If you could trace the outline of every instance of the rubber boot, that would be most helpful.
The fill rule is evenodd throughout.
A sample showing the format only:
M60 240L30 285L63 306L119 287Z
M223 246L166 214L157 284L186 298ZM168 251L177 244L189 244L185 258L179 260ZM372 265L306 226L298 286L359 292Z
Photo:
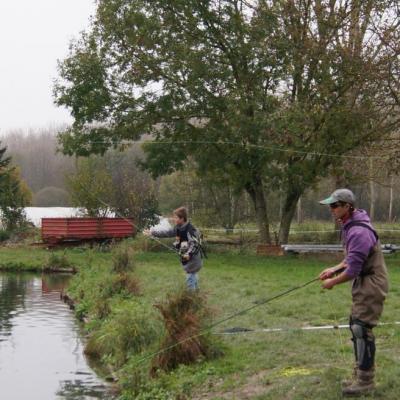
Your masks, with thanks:
M374 369L368 370L363 370L357 369L357 378L355 382L349 386L343 388L342 391L343 396L350 397L354 397L363 395L371 393L375 389L374 378Z

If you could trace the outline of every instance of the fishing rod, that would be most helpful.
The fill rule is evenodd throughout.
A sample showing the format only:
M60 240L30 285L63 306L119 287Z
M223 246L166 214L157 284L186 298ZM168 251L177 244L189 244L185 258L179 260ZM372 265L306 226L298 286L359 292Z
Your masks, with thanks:
M238 311L226 317L215 322L204 328L197 334L183 339L177 342L158 351L149 354L143 357L137 361L138 362L133 365L137 366L141 364L145 361L156 356L174 348L182 344L199 337L203 336L217 326L221 325L223 323L233 319L239 316L246 314L256 308L269 303L275 300L285 296L291 293L304 288L320 280L319 276L302 284L295 286L266 299L259 300L254 302L253 305ZM345 270L344 266L336 269L333 273L333 275L337 275Z
M145 236L152 239L157 242L165 248L171 251L180 256L180 255L179 251L172 247L162 242L161 240L154 236L150 235L151 236ZM116 216L126 221L127 222L138 231L139 231L139 229L137 225L130 219L125 217L120 213L117 211L113 211ZM111 208L111 206L99 198L96 198L98 201L108 208Z
M203 336L217 326L232 319L245 314L260 306L268 303L301 289L306 287L319 280L321 278L317 277L309 281L297 286L293 287L266 299L260 300L254 303L253 305L238 311L222 319L215 322L204 328L197 334L183 339L158 351L150 353L138 360L133 366L137 366L151 358L155 357L177 347L182 344L199 337ZM161 242L157 237L149 236L161 244L169 250L179 254L177 250ZM138 227L129 219L123 216L116 211L115 214L126 221L138 230ZM111 206L98 197L97 200L108 208Z
M253 305L238 311L224 318L219 320L200 330L200 332L195 335L185 338L173 344L155 352L150 353L138 360L133 366L138 366L147 360L174 348L193 339L203 336L217 326L222 324L239 316L246 314L254 309L271 302L310 285L315 282L320 280L320 278L316 277L304 283L286 290L271 297L254 302ZM169 250L179 255L179 252L175 249L161 242L157 237L149 236ZM138 230L138 227L133 222L116 211L115 214L126 221ZM111 206L98 197L97 200L108 208ZM345 269L343 268L336 270L335 274L340 272Z
M291 288L284 291L266 299L258 301L254 304L244 309L238 311L222 319L215 322L204 328L197 334L183 339L177 342L158 351L150 353L146 355L137 361L133 366L138 366L149 359L155 357L168 351L180 345L189 341L197 338L203 336L217 326L221 324L237 317L245 314L262 305L264 305L289 294L295 291L299 290L308 286L315 282L321 279L317 277L302 284Z

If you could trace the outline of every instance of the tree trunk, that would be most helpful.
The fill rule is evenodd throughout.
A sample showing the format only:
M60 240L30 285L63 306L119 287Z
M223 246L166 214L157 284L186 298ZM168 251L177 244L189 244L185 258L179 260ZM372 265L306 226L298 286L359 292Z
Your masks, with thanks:
M262 185L261 180L259 180L252 185L248 185L246 189L249 194L254 206L255 210L256 218L259 230L259 233L261 242L268 244L271 244L271 239L269 227L269 222L267 210L267 205L264 191Z
M340 175L335 175L335 189L344 188L348 186L348 182L346 180L344 176ZM341 237L341 224L337 221L335 219L334 226L334 232L337 240L340 241Z
M294 191L289 191L286 196L281 220L280 224L279 233L278 240L279 238L279 244L284 244L288 243L291 224L294 217L299 199L302 193Z
M301 197L300 197L297 203L297 223L300 224L302 223L302 206Z
M374 221L375 205L375 187L374 182L372 178L373 174L373 161L371 157L369 165L370 171L370 179L369 183L370 189L370 208L369 215L372 221L373 219Z
M393 176L391 176L390 181L390 189L389 206L388 217L388 221L390 224L393 220Z
M240 208L239 208L241 197L243 197L243 195L242 194L234 196L233 201L233 209L232 224L234 228L239 219L239 212Z

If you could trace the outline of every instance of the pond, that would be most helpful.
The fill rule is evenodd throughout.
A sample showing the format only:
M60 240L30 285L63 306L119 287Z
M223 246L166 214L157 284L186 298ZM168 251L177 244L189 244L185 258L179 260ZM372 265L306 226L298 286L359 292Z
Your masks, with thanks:
M60 293L68 283L70 275L45 275L0 273L0 391L2 399L13 400L64 400L111 399L107 385L91 368L83 352L83 339L80 327L69 307L60 300Z

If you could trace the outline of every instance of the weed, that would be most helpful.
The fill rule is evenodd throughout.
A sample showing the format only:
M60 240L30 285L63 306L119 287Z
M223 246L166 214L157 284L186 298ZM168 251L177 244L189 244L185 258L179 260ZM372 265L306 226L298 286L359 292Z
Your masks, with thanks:
M202 333L202 329L206 327L211 318L211 314L210 310L207 306L205 296L197 291L189 291L185 289L175 293L171 293L167 296L167 300L163 303L156 304L155 306L161 313L166 332L166 336L162 343L161 349L165 349L173 345L173 347L161 353L154 358L152 365L151 373L154 377L158 370L169 371L174 369L181 364L191 364L203 359L208 359L215 355L215 350L212 345L209 335Z
M157 339L159 329L149 316L151 316L152 312L151 308L142 302L137 301L133 302L126 300L116 305L108 317L98 330L92 333L90 336L85 349L85 353L90 356L102 359L117 367L121 367L131 356L141 353Z
M118 273L125 273L130 272L134 270L134 265L133 250L129 247L125 245L120 246L116 247L113 253L113 263L112 268L113 272Z
M131 273L120 273L115 276L113 282L115 292L120 292L124 290L129 294L136 296L140 295L140 286L138 278L133 274Z
M55 270L72 269L74 268L72 264L67 257L65 253L64 251L64 253L60 255L54 252L51 252L46 262L45 269L51 270Z

